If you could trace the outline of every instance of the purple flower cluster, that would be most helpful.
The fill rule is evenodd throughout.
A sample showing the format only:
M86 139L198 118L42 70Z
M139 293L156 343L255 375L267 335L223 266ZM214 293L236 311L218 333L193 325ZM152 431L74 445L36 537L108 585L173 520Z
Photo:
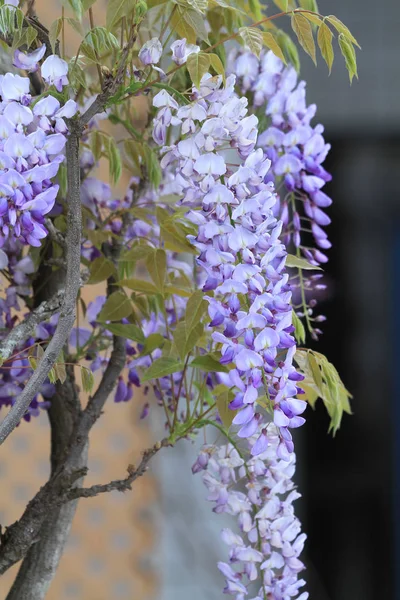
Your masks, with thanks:
M41 241L47 234L44 219L54 206L59 187L51 181L57 174L60 164L64 160L63 151L66 141L67 128L63 117L72 117L76 110L76 103L70 99L62 108L57 99L49 95L33 104L29 92L29 79L8 73L0 78L0 93L2 101L0 105L0 245L4 245L7 239L14 238L32 246L41 246Z
M238 600L242 600L251 593L255 594L252 600L263 600L267 598L278 600L294 599L307 600L308 592L299 593L306 582L297 575L305 568L299 557L302 552L306 536L301 533L301 525L294 513L293 502L301 496L296 490L292 480L295 470L295 453L290 454L289 460L282 460L277 456L280 443L278 428L271 424L266 431L268 443L266 450L260 456L248 458L245 462L237 449L230 444L218 447L212 445L204 446L192 469L194 473L204 471L203 481L209 493L207 499L215 504L213 512L230 514L236 518L240 531L240 536L229 529L222 530L222 538L229 548L229 562L219 562L217 566L226 579L224 593L234 596Z
M238 76L242 92L252 94L254 108L268 124L267 128L259 135L258 142L272 162L271 172L280 195L280 217L283 223L283 239L287 248L292 243L312 265L318 266L329 261L324 251L331 247L325 228L331 221L325 210L333 202L322 189L327 181L331 181L331 176L322 165L330 148L323 138L323 125L318 125L313 127L310 123L316 112L316 105L306 106L305 81L298 82L298 77L294 67L286 67L271 51L263 53L259 61L253 54L246 52L239 54L234 62L234 71ZM321 275L312 275L306 282L307 289L318 289L326 287L317 282ZM310 239L314 240L315 246L310 245Z
M9 284L5 291L5 297L0 299L0 339L6 336L9 331L14 327L18 320L17 313L22 311L18 296L29 296L32 292L29 276L34 272L34 266L32 260L29 256L24 256L22 244L16 240L11 238L5 244L1 253L7 257L7 261L2 261L1 268L8 271ZM49 324L40 324L36 329L34 337L29 338L24 344L16 349L13 357L0 366L0 408L12 406L23 389L32 372L28 357L28 349L35 344L43 342L49 339L53 333L56 322L56 316ZM48 381L42 385L40 394L34 397L24 417L27 422L33 416L38 416L40 409L48 409L50 399L54 392L54 386Z
M258 430L260 434L252 449L254 455L265 451L267 443L266 429L260 427L262 416L256 409L257 403L272 411L275 424L280 428L281 441L278 451L285 458L294 448L289 428L300 426L305 420L299 416L305 409L306 403L295 398L299 391L296 383L303 378L296 371L292 363L295 347L292 322L291 293L285 268L286 250L279 240L282 224L274 216L272 210L276 201L271 183L264 183L271 163L260 150L254 151L257 137L257 117L247 115L247 101L234 93L235 78L230 75L223 89L221 79L205 75L198 90L194 89L194 100L189 106L175 107L173 99L164 91L155 96L154 103L163 112L165 108L174 112L173 119L181 123L181 137L178 143L164 149L162 168L176 168L176 183L180 185L183 202L193 208L201 206L201 210L192 210L188 217L198 226L198 236L189 238L199 251L198 265L206 275L203 290L214 292L208 297L213 341L221 348L221 363L234 366L226 377L228 386L237 389L230 407L238 412L233 421L239 428L238 437L250 438ZM157 116L154 130L156 139L161 128L167 128Z

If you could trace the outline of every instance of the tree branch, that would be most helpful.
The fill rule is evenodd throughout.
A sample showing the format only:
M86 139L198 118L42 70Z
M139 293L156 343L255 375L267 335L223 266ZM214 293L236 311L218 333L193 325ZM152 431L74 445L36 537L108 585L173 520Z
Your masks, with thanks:
M10 358L16 346L24 342L32 333L37 325L42 322L51 317L61 309L62 303L64 296L64 291L62 290L47 301L43 301L37 308L33 310L26 316L24 320L14 327L4 339L0 343L0 358L4 361Z
M136 468L132 465L127 466L128 475L125 479L112 481L107 484L102 484L94 485L88 488L74 488L67 493L67 500L73 500L79 498L89 498L94 497L100 494L110 492L116 490L122 492L129 490L131 490L131 486L134 481L145 474L148 468L148 464L153 457L164 447L165 447L171 444L166 438L158 442L144 452L139 466Z

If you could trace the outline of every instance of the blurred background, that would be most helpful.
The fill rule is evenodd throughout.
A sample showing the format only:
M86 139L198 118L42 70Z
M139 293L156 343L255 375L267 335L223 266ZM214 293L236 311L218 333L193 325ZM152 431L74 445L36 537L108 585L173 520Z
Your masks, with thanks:
M298 469L297 478L303 497L297 504L308 538L305 554L308 586L311 600L400 600L400 426L400 352L399 348L400 328L399 304L400 292L400 84L399 67L400 45L400 4L394 0L318 0L321 14L333 13L347 24L363 48L358 56L359 78L351 87L339 53L330 78L321 59L318 68L301 52L302 76L307 80L307 101L318 103L317 121L325 125L326 139L333 145L325 166L334 175L327 191L334 199L330 237L333 242L328 269L331 294L320 309L328 318L318 348L335 364L353 397L353 416L346 416L334 440L327 432L328 418L322 405L307 411L307 422L297 437ZM222 600L223 581L215 565L227 550L218 539L223 520L212 513L199 477L192 477L190 470L197 448L183 443L159 456L154 462L152 473L135 484L132 493L81 501L68 548L49 595L49 600L79 599L90 600ZM0 481L3 491L0 500L0 523L8 524L18 517L29 498L46 478L49 434L45 417L35 423L22 425L4 447L0 461ZM123 475L124 469L155 436L137 425L139 401L125 407L110 405L93 435L90 484ZM40 0L48 23L60 14L59 3ZM13 572L0 581L0 598L5 597Z

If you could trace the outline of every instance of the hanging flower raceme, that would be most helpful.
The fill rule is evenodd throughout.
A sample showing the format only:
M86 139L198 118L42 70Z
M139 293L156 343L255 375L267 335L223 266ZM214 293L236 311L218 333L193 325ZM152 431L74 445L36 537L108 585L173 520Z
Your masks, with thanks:
M307 404L296 397L299 392L296 382L302 379L292 364L295 347L292 322L291 293L285 268L286 250L279 240L282 224L272 215L276 199L271 183L264 183L270 166L261 149L255 151L257 132L257 117L247 115L247 101L234 93L235 77L228 77L225 89L221 87L221 79L205 75L198 90L194 89L194 101L189 105L178 108L166 91L155 96L154 103L162 112L168 108L176 121L180 121L182 134L178 143L165 149L162 166L174 169L184 203L202 210L193 210L188 216L198 227L198 236L190 239L199 251L198 265L206 275L203 289L214 293L208 297L213 340L221 349L221 364L234 364L225 379L228 386L237 389L231 408L238 411L233 422L239 426L238 437L248 438L260 432L252 450L255 455L265 451L267 443L266 430L261 426L263 417L256 409L258 403L273 412L273 421L280 429L281 442L278 451L280 456L285 457L294 450L289 428L300 426L305 420L300 416ZM156 116L155 135L157 139L159 120Z
M76 111L76 103L70 99L62 108L57 99L50 95L43 98L33 105L29 91L29 79L8 73L0 78L0 93L2 100L0 107L0 245L3 245L8 238L12 237L32 246L40 246L42 240L47 234L45 219L54 206L59 187L51 181L57 175L60 164L64 159L63 151L66 141L67 128L63 117L72 117Z
M297 575L305 568L299 557L302 551L306 537L301 531L301 525L294 513L293 502L301 496L296 490L292 480L295 470L295 454L291 454L288 461L278 458L279 432L271 423L266 430L267 449L257 457L246 457L246 463L236 447L230 444L219 447L212 445L204 446L192 469L194 473L203 472L203 481L209 493L207 499L215 504L213 512L233 515L237 520L240 536L229 529L222 530L222 538L229 548L229 562L218 562L218 568L226 578L226 586L224 592L242 600L252 592L257 595L253 600L273 599L278 600L293 598L307 600L308 592L299 593L306 582Z
M263 123L267 118L268 126L259 136L258 142L272 162L271 170L279 186L280 204L280 216L283 223L283 238L286 246L293 245L311 264L318 266L328 261L325 251L331 247L325 228L331 221L325 210L333 201L322 189L331 176L322 165L331 146L324 141L322 125L312 126L310 123L316 112L316 105L307 106L305 95L305 82L299 82L296 70L292 66L287 67L271 52L264 52L259 61L250 51L238 54L233 63L243 93L250 93L253 100L254 110L263 113ZM325 288L319 281L321 275L312 275L304 280L304 286L311 291ZM313 237L315 246L309 244Z

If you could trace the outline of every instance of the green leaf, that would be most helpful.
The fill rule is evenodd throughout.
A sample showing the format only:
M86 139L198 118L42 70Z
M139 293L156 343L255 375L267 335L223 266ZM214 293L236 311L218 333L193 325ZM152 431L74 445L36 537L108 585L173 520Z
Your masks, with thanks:
M92 392L94 384L94 378L93 374L91 370L85 367L81 366L81 379L82 383L83 391L90 394Z
M68 0L68 3L71 8L79 21L82 19L83 11L83 9L82 0Z
M54 366L54 370L56 378L63 384L66 380L67 375L66 374L66 370L64 354L65 353L61 352Z
M358 78L356 58L355 52L354 48L352 44L343 34L339 34L339 38L338 39L341 52L345 60L346 67L348 71L349 75L350 83L352 82L354 76Z
M333 35L330 29L326 24L327 23L322 22L319 28L317 38L319 47L322 55L324 59L327 64L330 74L334 58L334 54L333 47L332 43Z
M124 292L120 291L116 291L111 294L108 298L101 311L98 317L98 321L118 321L124 318L129 316L133 311L133 307L131 302Z
M110 260L103 256L100 256L93 261L90 266L90 277L87 284L96 284L100 282L104 281L117 272L114 265Z
M216 54L212 53L208 55L210 60L211 65L214 70L217 74L222 76L224 83L225 81L225 68L222 62L220 57Z
M107 4L106 21L107 29L112 30L119 22L122 18L128 16L133 12L137 0L108 0Z
M156 333L154 334L150 334L145 340L144 347L141 353L141 356L145 356L151 354L155 350L163 347L166 341L164 337L160 334Z
M12 35L17 31L21 29L24 21L24 16L21 10L10 5L4 5L0 7L0 33L5 37Z
M129 339L138 343L143 344L145 343L146 339L143 332L140 328L135 325L131 324L118 324L107 324L105 328L115 335L118 336Z
M286 64L286 60L283 52L276 38L272 33L268 32L262 32L263 44L268 48L281 60Z
M200 323L206 311L208 306L208 302L204 299L204 295L202 291L198 290L194 292L187 302L185 319L186 325L186 329L189 331L195 327L199 323Z
M87 86L85 74L82 68L79 63L72 59L69 64L69 76L70 82L74 90L79 91L77 90L82 86L85 90Z
M162 175L158 157L154 150L147 145L143 145L145 168L147 175L148 180L152 187L156 189L159 187L161 180Z
M300 13L293 12L291 19L291 23L293 30L296 34L299 42L305 51L312 59L315 65L316 63L316 53L315 44L313 36L313 31L310 22Z
M260 21L263 17L262 8L260 1L261 0L249 0L249 6L250 10L256 21Z
M183 370L184 366L183 363L173 358L164 357L160 357L152 363L152 365L146 370L141 378L141 382L146 382L151 380L160 378Z
M205 15L206 12L208 7L208 0L186 0L187 4L193 8L195 10L201 14Z
M84 9L85 13L97 0L82 0L83 11Z
M300 70L300 63L298 51L296 46L292 40L289 35L288 35L282 31L278 31L277 37L279 45L280 45L283 51L287 57L288 61L293 65L297 72L301 71Z
M209 43L207 30L205 24L204 17L195 10L193 9L178 9L181 14L181 16L184 20L189 26L195 32L196 36L207 43Z
M208 72L211 63L209 55L203 52L200 52L189 55L187 59L187 68L192 81L197 88L201 87L200 86L200 82L204 74Z
M329 430L333 432L334 436L340 425L343 413L344 412L351 414L351 409L349 400L352 396L346 389L336 369L328 360L325 356L315 351L309 350L298 349L294 357L299 369L305 375L305 380L301 382L301 387L305 392L305 394L299 394L297 398L307 400L313 408L318 397L321 398L331 419Z
M119 43L116 37L104 27L95 27L87 33L84 39L84 42L81 47L82 53L86 54L85 49L89 46L93 51L94 60L96 60L96 55L101 56L105 53L119 48ZM90 54L89 58L93 59Z
M158 292L163 293L164 289L166 275L167 269L167 263L166 254L163 249L158 249L148 254L146 261L146 266Z
M229 404L232 398L230 392L226 391L216 397L216 404L219 415L224 427L227 431L231 427L234 416L235 418L236 411L230 409Z
M146 244L141 243L134 246L130 249L121 254L120 259L123 262L136 262L140 260L145 260L150 254L154 252L154 248Z
M293 324L295 328L295 337L298 343L300 344L304 344L306 340L306 335L304 326L301 320L293 309L292 314L292 318Z
M302 13L304 17L308 20L314 25L318 27L320 26L323 21L322 20L320 17L314 14L308 13Z
M101 158L103 146L103 137L102 133L95 129L94 129L91 134L90 141L90 147L96 162Z
M132 278L124 279L119 282L119 285L126 287L135 291L136 292L140 292L146 294L153 294L153 295L158 293L157 289L151 282L144 280Z
M254 27L241 27L239 30L239 34L250 51L255 54L259 59L263 45L263 37L262 33L258 28Z
M110 178L114 184L118 182L122 172L122 163L120 151L113 137L108 137L108 148L109 170Z
M316 0L298 0L299 6L304 9L312 12L317 13L319 12L318 6Z
M320 267L310 264L306 259L289 254L288 253L286 261L286 265L287 267L291 267L299 269L310 270L322 270Z
M215 357L214 355L210 354L200 356L196 357L189 365L191 367L195 367L200 369L206 372L229 372L226 366L222 365Z
M318 364L314 355L310 350L307 355L308 361L315 384L316 385L319 392L320 393L321 393L323 388L323 384L321 372Z
M84 32L83 28L81 24L78 20L71 18L67 17L65 19L75 32L82 36L84 36Z
M326 19L329 23L333 25L337 31L345 36L348 40L359 48L361 49L361 47L350 31L345 24L341 22L338 18L333 15L329 15Z

